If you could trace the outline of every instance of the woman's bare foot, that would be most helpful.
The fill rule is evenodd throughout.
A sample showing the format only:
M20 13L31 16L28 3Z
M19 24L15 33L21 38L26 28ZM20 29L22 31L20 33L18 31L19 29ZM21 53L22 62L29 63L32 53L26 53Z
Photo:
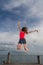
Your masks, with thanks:
M28 51L28 48L25 48L25 51Z

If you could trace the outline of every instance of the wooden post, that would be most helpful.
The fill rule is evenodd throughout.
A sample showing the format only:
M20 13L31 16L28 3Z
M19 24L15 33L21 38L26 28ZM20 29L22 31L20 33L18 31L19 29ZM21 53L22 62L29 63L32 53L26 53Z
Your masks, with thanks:
M40 56L39 55L37 56L38 64L40 64Z
M3 64L5 64L5 61L3 61Z
M11 56L10 52L8 52L6 64L12 63L11 62Z

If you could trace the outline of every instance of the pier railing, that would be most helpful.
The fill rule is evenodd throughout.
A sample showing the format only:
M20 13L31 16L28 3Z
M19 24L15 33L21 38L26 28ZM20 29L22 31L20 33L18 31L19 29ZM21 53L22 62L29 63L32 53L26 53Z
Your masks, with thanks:
M11 55L11 53L6 54L8 55L0 55L0 64L4 64L7 63L5 64L10 63L28 63L31 64L29 63L34 64L43 64L43 55L28 55L22 54L18 54L14 55L16 54Z

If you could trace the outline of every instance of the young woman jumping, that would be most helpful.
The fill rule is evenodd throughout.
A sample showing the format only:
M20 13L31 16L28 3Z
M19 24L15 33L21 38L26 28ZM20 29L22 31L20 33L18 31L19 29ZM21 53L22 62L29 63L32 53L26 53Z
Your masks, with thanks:
M28 29L29 28L25 27L20 28L20 22L18 22L18 28L20 32L18 45L17 46L17 50L20 50L23 44L25 50L28 51L28 49L26 43L25 34L28 34L34 32L38 32L38 30L30 31L28 33Z

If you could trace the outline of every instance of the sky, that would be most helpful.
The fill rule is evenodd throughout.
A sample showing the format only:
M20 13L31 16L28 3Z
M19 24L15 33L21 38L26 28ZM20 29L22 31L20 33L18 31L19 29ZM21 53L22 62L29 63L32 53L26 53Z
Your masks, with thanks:
M21 29L24 25L25 26L26 23L26 27L27 25L29 31L32 30L38 29L39 32L38 33L36 32L26 35L27 45L31 44L29 45L33 44L32 45L31 49L35 49L34 45L36 45L36 49L39 44L39 47L43 45L43 0L0 0L0 43L12 43L13 42L16 46L17 44L19 39L19 35L18 24L17 26L19 20L20 22ZM41 50L43 50L42 48Z

